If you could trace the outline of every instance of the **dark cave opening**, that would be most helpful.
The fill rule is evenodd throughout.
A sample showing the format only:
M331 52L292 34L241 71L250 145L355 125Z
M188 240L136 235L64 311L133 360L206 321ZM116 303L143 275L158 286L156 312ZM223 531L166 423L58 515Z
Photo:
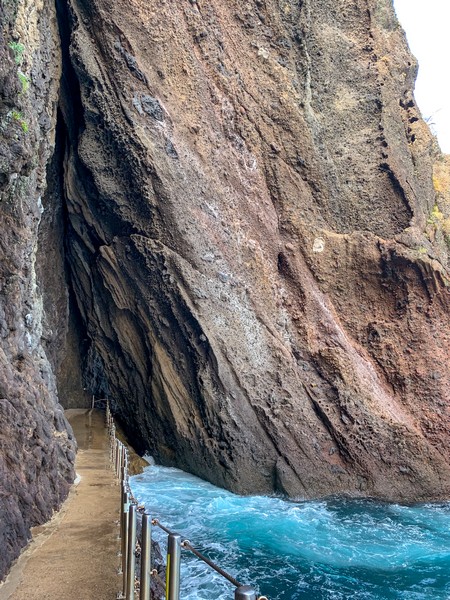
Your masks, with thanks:
M76 151L80 133L85 128L79 81L70 57L70 42L73 19L65 0L56 0L57 17L61 43L62 65L56 127L54 152L47 169L47 184L43 202L44 211L39 234L38 278L44 301L45 323L43 344L56 376L59 400L64 408L84 408L90 406L92 397L105 397L108 389L100 360L94 350L85 319L76 297L71 249L77 234L72 224L67 198L67 162L69 154Z

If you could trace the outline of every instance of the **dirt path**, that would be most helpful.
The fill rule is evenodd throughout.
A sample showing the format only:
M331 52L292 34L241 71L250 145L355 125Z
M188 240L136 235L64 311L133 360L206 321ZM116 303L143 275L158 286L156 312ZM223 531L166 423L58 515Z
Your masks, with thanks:
M104 423L103 412L72 409L66 412L74 431L79 447L76 463L76 470L81 479L72 489L60 512L47 524L33 530L33 541L14 566L5 582L0 588L0 600L113 600L120 588L121 581L117 573L118 559L117 555L118 547L116 522L119 508L119 489L116 485L109 464L107 432Z

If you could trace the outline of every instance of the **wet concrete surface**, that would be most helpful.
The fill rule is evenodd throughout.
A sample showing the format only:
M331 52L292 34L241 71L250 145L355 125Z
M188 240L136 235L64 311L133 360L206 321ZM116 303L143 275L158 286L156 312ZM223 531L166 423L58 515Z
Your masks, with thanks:
M69 409L66 414L73 428L78 444L76 470L80 480L73 487L67 500L50 522L33 530L33 540L13 567L5 582L0 587L0 600L109 600L115 598L121 584L121 579L117 574L119 559L117 555L119 547L117 522L119 507L119 490L109 465L109 451L107 433L103 412L83 409Z

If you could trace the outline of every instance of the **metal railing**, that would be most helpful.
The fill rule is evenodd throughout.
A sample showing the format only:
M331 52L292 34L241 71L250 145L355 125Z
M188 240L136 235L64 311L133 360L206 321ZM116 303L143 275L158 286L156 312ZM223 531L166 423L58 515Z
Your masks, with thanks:
M139 600L150 600L151 577L159 578L157 570L152 568L151 544L152 538L152 526L156 526L167 533L167 549L165 594L166 600L180 600L180 589L181 549L187 550L235 586L234 600L267 600L266 596L258 596L254 588L241 583L193 547L188 540L183 540L181 535L161 524L158 519L153 518L145 511L142 515L142 523L139 589ZM138 504L131 491L128 473L128 451L125 445L116 437L116 428L108 401L106 407L106 418L109 435L111 464L121 488L119 521L121 548L119 554L121 558L119 573L123 575L122 582L122 589L117 596L117 600L135 600L136 540Z

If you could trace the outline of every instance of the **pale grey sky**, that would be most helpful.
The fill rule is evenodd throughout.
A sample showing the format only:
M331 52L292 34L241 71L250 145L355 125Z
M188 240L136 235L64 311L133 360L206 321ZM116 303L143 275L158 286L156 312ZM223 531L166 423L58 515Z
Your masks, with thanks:
M398 18L406 33L410 48L419 62L419 73L415 90L415 97L421 111L423 118L433 123L432 129L437 135L442 151L450 154L450 71L448 64L450 57L450 0L394 0L394 4Z

